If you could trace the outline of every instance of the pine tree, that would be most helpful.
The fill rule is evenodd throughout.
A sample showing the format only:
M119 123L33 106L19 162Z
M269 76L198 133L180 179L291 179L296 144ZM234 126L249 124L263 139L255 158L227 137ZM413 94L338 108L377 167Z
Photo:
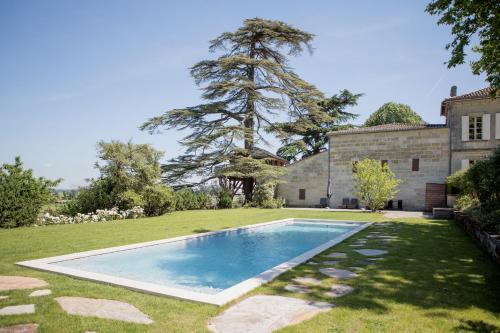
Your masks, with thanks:
M218 176L239 177L243 180L243 191L247 201L251 200L256 177L275 177L280 174L279 168L266 163L266 159L256 158L253 153L257 143L267 143L261 134L264 129L272 124L274 117L286 111L292 116L298 116L306 111L313 112L318 109L318 101L323 98L322 93L313 86L300 78L289 66L287 56L297 56L305 49L312 51L310 44L314 36L282 22L255 18L245 20L242 27L233 32L226 32L210 42L210 52L222 51L221 55L214 60L204 60L191 67L191 74L198 85L202 85L204 104L169 111L160 116L150 119L142 125L140 129L154 132L159 129L188 129L193 131L181 140L186 149L185 153L172 160L164 167L167 181L177 183L196 176L203 182Z
M269 131L276 133L281 139L283 145L278 150L277 154L290 162L319 153L324 148L328 141L327 133L354 127L346 122L355 119L358 115L344 111L348 107L357 105L357 101L363 94L353 94L347 90L342 90L339 94L335 94L330 98L322 100L318 104L320 111L307 112L296 119L288 122L277 123L270 127Z

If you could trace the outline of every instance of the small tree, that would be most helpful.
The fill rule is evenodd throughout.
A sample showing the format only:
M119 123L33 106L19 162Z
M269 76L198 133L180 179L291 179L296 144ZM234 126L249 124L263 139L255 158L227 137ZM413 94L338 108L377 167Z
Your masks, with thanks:
M41 177L35 178L31 169L24 170L20 157L15 157L15 164L4 164L0 169L0 227L15 227L33 224L36 220L43 206L49 202L53 196L52 188L61 182L61 180L52 181Z
M355 191L361 202L363 204L369 209L373 211L381 209L385 206L385 203L395 197L399 190L397 188L401 181L395 177L394 173L389 168L386 164L382 164L379 160L365 159L355 164L356 172L353 174Z
M416 113L412 110L410 106L400 103L390 102L383 105L368 118L363 126L373 126L385 124L401 123L402 124L423 124L424 122L422 118Z

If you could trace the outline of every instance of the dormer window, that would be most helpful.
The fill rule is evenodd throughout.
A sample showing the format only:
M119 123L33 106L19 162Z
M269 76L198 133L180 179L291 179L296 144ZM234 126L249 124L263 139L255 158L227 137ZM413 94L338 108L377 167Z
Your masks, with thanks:
M482 134L483 130L483 125L482 116L478 115L473 115L475 116L469 116L469 140L482 140L483 138Z

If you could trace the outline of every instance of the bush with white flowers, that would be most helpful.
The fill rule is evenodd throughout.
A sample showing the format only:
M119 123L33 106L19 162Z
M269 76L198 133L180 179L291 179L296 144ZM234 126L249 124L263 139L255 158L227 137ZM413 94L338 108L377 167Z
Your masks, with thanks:
M50 213L46 213L40 217L37 221L36 225L65 224L75 224L95 222L99 222L115 220L130 219L134 219L139 218L144 216L144 211L142 207L137 206L130 209L121 211L117 208L98 210L96 212L87 214L82 214L78 213L75 217L63 215L51 215Z

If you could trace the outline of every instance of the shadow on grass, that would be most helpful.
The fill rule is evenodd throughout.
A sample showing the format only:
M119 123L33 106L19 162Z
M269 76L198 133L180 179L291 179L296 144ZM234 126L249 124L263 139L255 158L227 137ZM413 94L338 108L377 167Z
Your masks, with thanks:
M304 297L333 302L338 306L356 309L370 309L380 313L387 313L391 303L407 304L428 311L452 309L468 309L474 306L494 313L500 313L500 269L491 261L489 257L476 247L466 234L451 221L439 220L427 220L423 222L407 223L399 223L393 220L387 222L389 227L380 227L375 224L359 234L334 247L312 259L317 262L327 261L326 252L345 252L349 256L333 267L349 270L351 266L363 266L364 270L357 272L359 276L353 279L341 280L328 279L322 286L313 286L309 295ZM366 237L368 233L376 230L393 235L397 238L389 244L385 244L374 238L370 238L362 248L387 249L389 253L381 261L367 262L366 258L354 252L355 248L348 246L360 238ZM273 293L283 293L283 288L293 277L309 276L325 280L325 276L318 272L319 267L329 267L325 265L314 266L305 264L285 274L269 286L268 290ZM325 297L324 293L333 282L352 285L355 289L353 293L345 297L333 299ZM489 332L500 333L497 327L481 322L463 321L460 330L468 328L470 332Z
M192 230L193 233L204 233L212 231L213 230L203 228L200 228Z
M461 321L461 322L460 326L456 327L454 331L460 332L464 332L487 333L500 333L500 327L487 323L483 321L465 320L467 321Z

